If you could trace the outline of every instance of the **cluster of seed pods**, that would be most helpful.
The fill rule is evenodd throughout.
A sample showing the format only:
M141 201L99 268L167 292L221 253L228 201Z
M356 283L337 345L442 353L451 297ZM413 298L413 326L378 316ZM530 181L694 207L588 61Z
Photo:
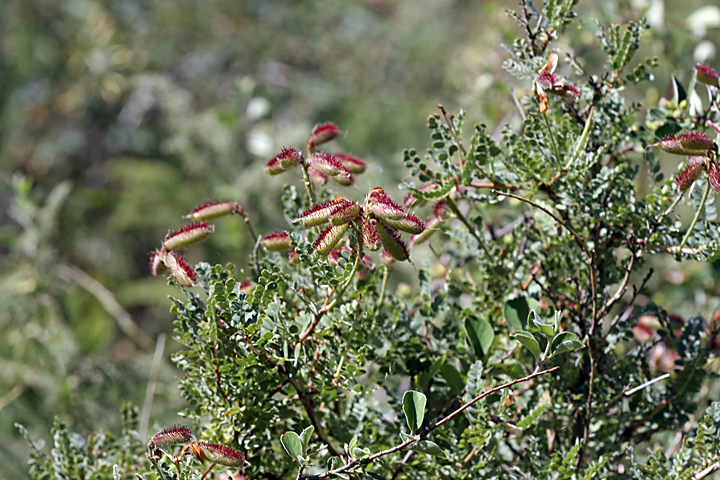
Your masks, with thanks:
M688 156L687 164L676 178L676 184L679 191L684 192L699 178L703 171L707 172L710 186L716 191L720 191L720 167L717 162L718 147L716 143L704 133L699 131L691 131L676 135L668 135L658 142L649 146L656 146L667 153ZM717 90L720 85L720 77L712 67L702 64L697 64L694 73L697 81L708 86L717 96Z
M233 202L224 202L213 200L198 206L185 216L193 221L178 230L169 232L163 241L161 248L150 253L150 266L151 272L154 276L163 275L168 269L180 285L188 287L193 286L196 281L196 274L193 268L179 252L190 246L202 241L214 232L214 226L205 222L234 213L242 214L241 206Z
M683 133L679 135L668 135L652 146L656 146L667 153L688 156L687 166L679 174L676 179L676 184L679 191L684 192L697 180L703 171L707 171L710 185L715 191L720 191L720 168L715 158L718 150L717 144L703 132L695 131Z
M354 183L354 174L359 174L365 171L367 165L357 157L344 153L331 153L318 151L317 147L336 138L340 132L337 126L332 123L322 123L316 125L313 129L307 143L308 159L304 157L298 148L284 147L279 154L269 160L265 169L269 175L277 175L303 164L307 167L308 175L313 182L320 185L326 184L329 178L344 186L348 186Z
M327 256L340 245L344 236L353 226L357 228L364 247L375 252L383 246L384 254L394 260L402 261L410 259L408 244L401 238L400 231L416 235L422 234L425 229L425 223L412 213L406 211L404 207L396 202L380 188L376 186L367 194L363 204L342 197L323 203L314 205L301 214L296 221L307 227L324 226L314 242L314 252L319 255ZM268 250L279 251L291 250L288 232L280 231L265 237L262 242Z
M161 458L161 453L167 454L175 465L186 453L193 455L199 461L204 464L206 460L212 463L235 468L240 467L247 463L243 454L225 445L205 443L198 442L194 434L188 427L177 425L157 433L148 443L148 458L153 462ZM177 445L184 445L181 451L170 454L164 450L168 447L173 447Z

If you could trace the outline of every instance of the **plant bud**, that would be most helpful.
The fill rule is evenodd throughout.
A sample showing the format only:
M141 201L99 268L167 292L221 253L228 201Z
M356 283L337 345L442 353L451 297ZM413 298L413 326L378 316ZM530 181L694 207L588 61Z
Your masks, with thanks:
M716 161L712 160L710 163L709 168L708 177L710 185L715 191L720 191L720 167Z
M153 276L158 276L163 274L166 270L166 266L163 260L163 252L156 250L150 253L150 269Z
M300 164L304 161L304 158L298 149L292 148L287 148L283 147L280 153L277 158L281 167L285 170L289 169L296 166Z
M329 176L334 176L339 174L342 172L349 173L335 157L333 154L323 152L319 152L311 156L308 160L309 164L321 172Z
M187 263L183 256L178 253L173 251L168 251L165 257L165 263L172 274L180 285L188 287L194 286L197 276L192 266Z
M334 153L336 158L350 173L355 174L361 174L366 170L367 166L365 162L354 156L346 153Z
M326 184L328 180L328 176L311 166L308 166L308 173L312 182L318 185L322 186Z
M316 254L327 255L339 242L348 229L350 224L343 224L341 225L332 225L323 230L319 235L314 245L314 250Z
M276 231L266 236L265 235L261 241L261 243L267 251L273 251L277 252L288 251L291 249L291 240L287 231Z
M240 467L246 463L245 457L239 452L227 446L215 444L198 444L198 447L202 450L204 458L211 462L225 466L232 467Z
M679 191L682 192L686 191L699 177L702 172L706 158L694 156L689 158L687 167L682 171L680 173L676 179L676 183Z
M284 168L281 165L279 160L277 156L270 159L267 164L265 168L266 172L271 175L277 175L284 172Z
M331 213L329 219L333 225L340 225L348 223L357 219L361 211L361 206L355 202L348 201L347 203L343 202L338 204L336 208Z
M383 218L382 222L398 230L413 234L420 234L424 229L424 222L412 213L406 213L401 219L397 220L389 218Z
M311 135L308 141L308 149L312 151L318 146L337 137L339 130L337 126L332 123L319 123L314 126L312 130Z
M715 70L711 67L707 65L698 63L695 69L695 77L698 82L708 85L716 87L720 87L720 77Z
M372 251L375 251L379 249L381 245L380 235L374 225L376 221L375 219L370 219L364 216L361 216L361 230L362 240L365 247Z
M165 249L169 251L175 251L183 249L200 242L205 239L214 231L214 227L205 223L200 222L196 222L185 226L176 232L170 232L163 242Z
M305 226L317 226L329 221L330 215L334 213L335 210L341 206L353 203L345 197L341 197L324 203L314 205L300 215L301 217L294 221L302 223Z
M400 237L397 231L393 228L384 224L380 220L375 223L376 230L379 234L382 244L386 252L391 255L395 259L400 261L409 260L409 253L407 245L405 243Z
M184 444L195 440L195 437L192 431L187 427L180 425L175 425L175 426L165 429L153 436L148 445L154 445L160 447L168 445Z
M199 222L203 222L215 219L227 215L238 212L242 212L242 208L236 202L223 202L216 200L211 200L200 205L194 208L189 214L184 216L184 218L189 218Z

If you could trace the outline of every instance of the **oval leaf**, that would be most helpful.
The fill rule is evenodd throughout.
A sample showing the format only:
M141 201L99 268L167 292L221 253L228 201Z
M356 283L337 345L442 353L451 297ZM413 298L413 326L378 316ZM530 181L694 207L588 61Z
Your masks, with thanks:
M554 334L554 331L552 325L545 323L539 315L533 310L531 310L528 316L528 329L533 330L539 331L546 335L547 337L552 338Z
M406 418L408 426L411 432L417 431L422 425L424 418L426 399L424 394L420 392L409 390L403 396L403 408Z
M555 355L564 352L584 348L583 343L579 339L576 334L569 332L561 332L553 338L551 345L551 355Z
M528 316L530 309L527 301L525 297L520 297L511 300L506 303L504 309L504 315L508 324L517 330L523 329L523 320L528 318Z
M303 447L303 443L298 435L294 432L290 431L282 435L280 439L283 446L289 456L300 463L303 461L300 460L305 452Z
M303 452L306 452L308 447L309 441L310 438L314 431L314 427L312 425L307 427L302 431L302 432L299 437L302 443L303 448Z
M495 336L491 325L485 320L481 318L470 316L465 321L465 326L468 336L477 356L480 357L488 353Z
M445 453L438 445L433 442L425 440L422 440L411 446L411 450L422 453L437 457L447 458Z
M530 351L537 360L539 360L541 355L539 343L529 331L515 331L511 336L517 340L526 348Z

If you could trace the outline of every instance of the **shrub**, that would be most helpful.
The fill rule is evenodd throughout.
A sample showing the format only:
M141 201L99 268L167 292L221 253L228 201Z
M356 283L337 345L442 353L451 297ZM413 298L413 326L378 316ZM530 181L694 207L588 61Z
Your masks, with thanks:
M720 232L714 201L720 182L716 143L707 135L717 129L717 77L709 66L699 66L687 87L648 111L646 122L640 123L641 105L625 100L627 88L651 80L656 60L632 63L646 24L600 25L599 42L607 57L603 73L590 74L584 58L555 46L573 22L575 2L547 1L541 15L526 1L512 15L525 34L510 44L506 70L526 83L526 93L515 102L522 125L493 134L482 124L466 131L463 112L452 114L443 107L427 121L432 146L422 156L414 149L405 150L407 199L396 201L379 186L359 200L348 187L365 167L361 160L331 153L327 146L340 131L327 122L311 131L304 155L296 145L284 149L268 162L267 173L303 179L286 187L282 200L288 231L255 235L251 213L230 202L212 201L187 215L195 222L168 236L152 256L153 274L168 273L183 295L173 300L177 339L185 348L173 358L184 374L178 384L188 404L182 426L166 428L150 439L144 459L130 421L120 441L79 440L58 424L51 458L37 449L30 466L34 477L87 477L112 470L117 478L205 478L221 470L239 472L240 478L617 478L703 478L720 468L720 403L705 400L718 392L713 364L719 345L719 318L682 317L645 295L655 271L651 259L670 256L678 261L718 259ZM241 214L256 245L248 268L200 263L191 267L177 250L191 247L230 220L220 216ZM675 179L666 179L661 170L661 150L678 156ZM711 92L708 105L682 96L699 88ZM675 211L683 203L693 208L690 222Z

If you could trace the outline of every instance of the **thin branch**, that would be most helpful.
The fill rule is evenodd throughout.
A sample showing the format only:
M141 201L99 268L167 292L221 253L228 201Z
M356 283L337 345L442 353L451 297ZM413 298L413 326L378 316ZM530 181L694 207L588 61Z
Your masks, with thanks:
M560 368L556 366L542 371L536 371L529 375L495 387L484 392L459 408L438 422L428 427L416 436L405 441L398 445L389 449L378 452L368 457L354 460L346 465L323 473L318 475L303 477L304 480L318 480L349 471L359 466L368 464L381 457L400 451L426 436L437 428L448 422L479 401L489 395L510 387L516 384L525 382L539 376L547 374Z
M141 439L146 438L149 425L149 421L151 416L153 402L163 356L166 340L166 333L159 333L157 340L155 350L151 367L150 374L142 410L141 418L139 424L139 433Z
M317 416L312 398L307 394L297 378L297 377L291 374L292 375L288 375L288 380L296 391L303 406L307 413L316 432L323 443L327 446L329 454L332 456L339 456L340 452L333 446L325 430L322 426Z
M559 217L546 208L524 197L496 190L491 190L491 193L495 193L499 195L510 197L526 203L542 211L550 216L567 230L574 238L585 254L586 254L590 260L592 258L583 238L569 225L569 223Z
M212 463L212 464L208 466L208 467L203 473L200 478L200 480L204 480L213 468L215 467L216 463Z
M700 216L704 210L710 189L710 181L709 178L706 182L705 189L702 197L701 202L693 219L689 227L678 248L681 252L683 248L684 248L688 241L692 232L698 221Z
M89 275L84 271L74 266L65 264L59 264L56 268L55 272L57 276L63 280L74 283L81 287L96 298L110 315L115 319L119 329L123 332L140 347L147 351L152 348L153 342L150 337L145 334L135 322L132 317L122 306L117 300L114 294L101 283Z

